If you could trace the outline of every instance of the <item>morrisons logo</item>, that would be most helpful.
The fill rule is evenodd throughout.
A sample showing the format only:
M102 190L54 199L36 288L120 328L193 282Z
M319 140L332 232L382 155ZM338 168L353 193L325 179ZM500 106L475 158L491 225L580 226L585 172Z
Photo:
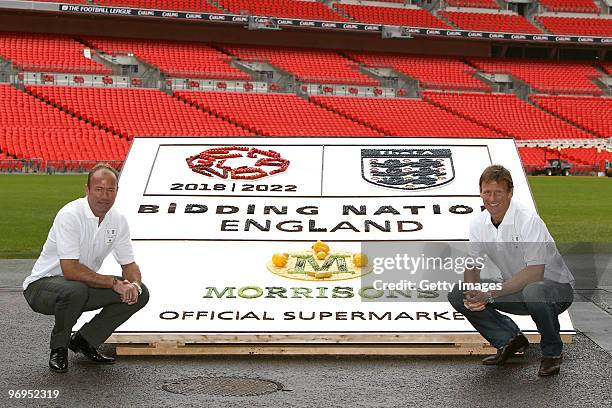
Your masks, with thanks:
M277 275L291 279L311 281L328 280L340 280L356 278L365 275L371 271L366 254L332 250L328 245L320 241L318 241L312 245L311 250L288 253L277 253L272 255L271 260L266 264L269 271Z
M354 269L349 269L346 259L351 257L350 253L343 255L329 255L321 265L312 255L297 255L294 269L289 271L289 273L301 274L305 274L310 271L315 272L331 272L332 274L345 273L355 273ZM307 271L307 266L311 267L309 271Z

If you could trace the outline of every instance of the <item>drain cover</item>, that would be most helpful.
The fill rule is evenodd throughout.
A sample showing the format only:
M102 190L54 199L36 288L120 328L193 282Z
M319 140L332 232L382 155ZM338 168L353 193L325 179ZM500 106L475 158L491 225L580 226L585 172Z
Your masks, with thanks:
M255 378L235 377L195 377L164 384L161 389L169 392L186 395L196 395L200 394L204 395L227 396L254 396L267 394L282 390L284 386L277 382L269 380Z

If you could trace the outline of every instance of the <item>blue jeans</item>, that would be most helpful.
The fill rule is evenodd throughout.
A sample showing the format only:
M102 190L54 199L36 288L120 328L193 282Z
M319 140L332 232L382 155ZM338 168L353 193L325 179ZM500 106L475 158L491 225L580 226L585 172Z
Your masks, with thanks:
M500 313L499 311L519 315L530 315L534 321L541 336L540 346L544 357L556 357L561 355L563 344L561 340L558 316L570 306L573 300L573 290L570 284L566 284L546 280L528 284L522 291L498 298L492 303L488 304L483 311L471 311L464 306L464 293L456 287L448 296L448 300L457 311L463 314L476 330L493 346L499 349L505 346L520 330L514 321L509 317Z

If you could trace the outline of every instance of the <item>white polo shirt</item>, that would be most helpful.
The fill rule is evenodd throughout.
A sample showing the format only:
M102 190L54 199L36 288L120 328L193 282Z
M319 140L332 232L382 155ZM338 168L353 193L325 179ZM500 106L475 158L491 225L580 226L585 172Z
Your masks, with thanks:
M573 284L574 279L557 249L553 239L543 221L536 212L511 199L510 205L500 225L496 228L493 224L489 212L485 210L475 216L470 224L469 237L469 246L470 258L482 257L486 255L501 271L503 280L507 280L528 266L545 264L544 279L565 283Z
M105 258L112 252L119 265L124 265L134 262L134 257L128 224L124 216L112 208L106 215L102 223L98 225L99 220L92 212L86 197L68 203L60 210L56 216L40 255L33 268L31 275L27 277L23 283L24 291L30 283L44 277L57 276L63 275L60 265L60 259L78 259L80 263L97 272L100 268Z

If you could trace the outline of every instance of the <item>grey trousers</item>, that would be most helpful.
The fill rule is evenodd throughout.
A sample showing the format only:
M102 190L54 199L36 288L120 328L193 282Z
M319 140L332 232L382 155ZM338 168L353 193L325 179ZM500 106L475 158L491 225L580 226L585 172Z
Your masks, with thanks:
M146 305L149 299L149 291L143 283L142 292L136 304L130 305L122 302L118 293L109 288L90 288L83 282L67 280L62 276L54 276L40 279L30 284L24 292L24 296L32 309L36 312L55 316L55 324L51 334L50 345L51 349L68 347L72 328L83 312L101 308L103 309L79 330L82 337L93 347L98 347L113 333L116 328L126 321L135 313Z

